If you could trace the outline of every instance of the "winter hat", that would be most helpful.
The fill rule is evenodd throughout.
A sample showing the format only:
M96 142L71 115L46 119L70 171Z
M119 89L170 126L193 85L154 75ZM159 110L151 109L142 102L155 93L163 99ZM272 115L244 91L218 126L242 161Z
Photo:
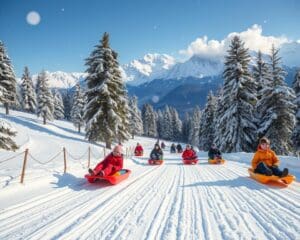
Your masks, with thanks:
M158 143L156 143L154 147L157 147L155 146L160 147Z
M259 144L261 144L265 143L269 145L270 144L270 140L268 138L264 137L263 137L259 140Z
M114 152L122 154L123 152L122 146L120 145L116 145L113 150L113 152Z

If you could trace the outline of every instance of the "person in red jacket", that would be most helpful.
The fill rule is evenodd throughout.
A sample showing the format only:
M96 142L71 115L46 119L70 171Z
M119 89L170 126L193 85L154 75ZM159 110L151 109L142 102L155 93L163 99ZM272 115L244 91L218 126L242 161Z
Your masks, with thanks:
M106 156L104 160L97 164L95 168L94 169L90 169L88 170L89 172L92 176L96 175L102 177L110 175L112 175L117 172L123 168L123 161L122 148L120 145L116 145L113 150L110 154Z
M142 156L143 154L143 148L142 147L138 142L134 152L136 156Z
M190 147L192 146L188 144L187 143L186 148L183 152L182 154L182 158L185 160L192 160L197 159L197 157L196 152Z

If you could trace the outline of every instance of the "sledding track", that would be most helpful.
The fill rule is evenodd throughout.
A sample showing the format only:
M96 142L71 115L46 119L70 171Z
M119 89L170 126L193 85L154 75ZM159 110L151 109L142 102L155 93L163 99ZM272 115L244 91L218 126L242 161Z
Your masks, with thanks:
M20 204L0 210L0 239L137 239L300 239L300 182L295 182L286 188L281 185L265 186L249 178L245 165L235 162L228 161L223 165L209 165L205 159L200 159L199 165L182 165L179 155L165 153L165 163L160 166L148 166L145 158L134 158L131 165L133 173L127 180L115 186L111 186L105 183L89 184L79 176L77 181L73 185L59 188Z

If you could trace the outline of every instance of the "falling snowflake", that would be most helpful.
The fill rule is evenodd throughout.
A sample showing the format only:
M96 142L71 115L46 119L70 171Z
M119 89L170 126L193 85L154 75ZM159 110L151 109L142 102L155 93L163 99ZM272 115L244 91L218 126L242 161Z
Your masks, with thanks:
M31 25L37 25L39 24L41 19L39 13L35 11L32 11L28 13L26 17L27 23Z
M152 97L152 101L155 103L157 103L159 100L159 96L156 95Z

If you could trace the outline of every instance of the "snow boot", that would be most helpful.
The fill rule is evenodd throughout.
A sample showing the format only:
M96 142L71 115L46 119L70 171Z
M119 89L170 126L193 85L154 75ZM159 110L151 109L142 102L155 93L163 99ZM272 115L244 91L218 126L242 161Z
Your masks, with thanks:
M94 176L95 175L94 171L90 168L89 167L88 171L91 176Z
M289 172L287 168L284 168L280 177L283 178L281 177L286 177L287 176Z

